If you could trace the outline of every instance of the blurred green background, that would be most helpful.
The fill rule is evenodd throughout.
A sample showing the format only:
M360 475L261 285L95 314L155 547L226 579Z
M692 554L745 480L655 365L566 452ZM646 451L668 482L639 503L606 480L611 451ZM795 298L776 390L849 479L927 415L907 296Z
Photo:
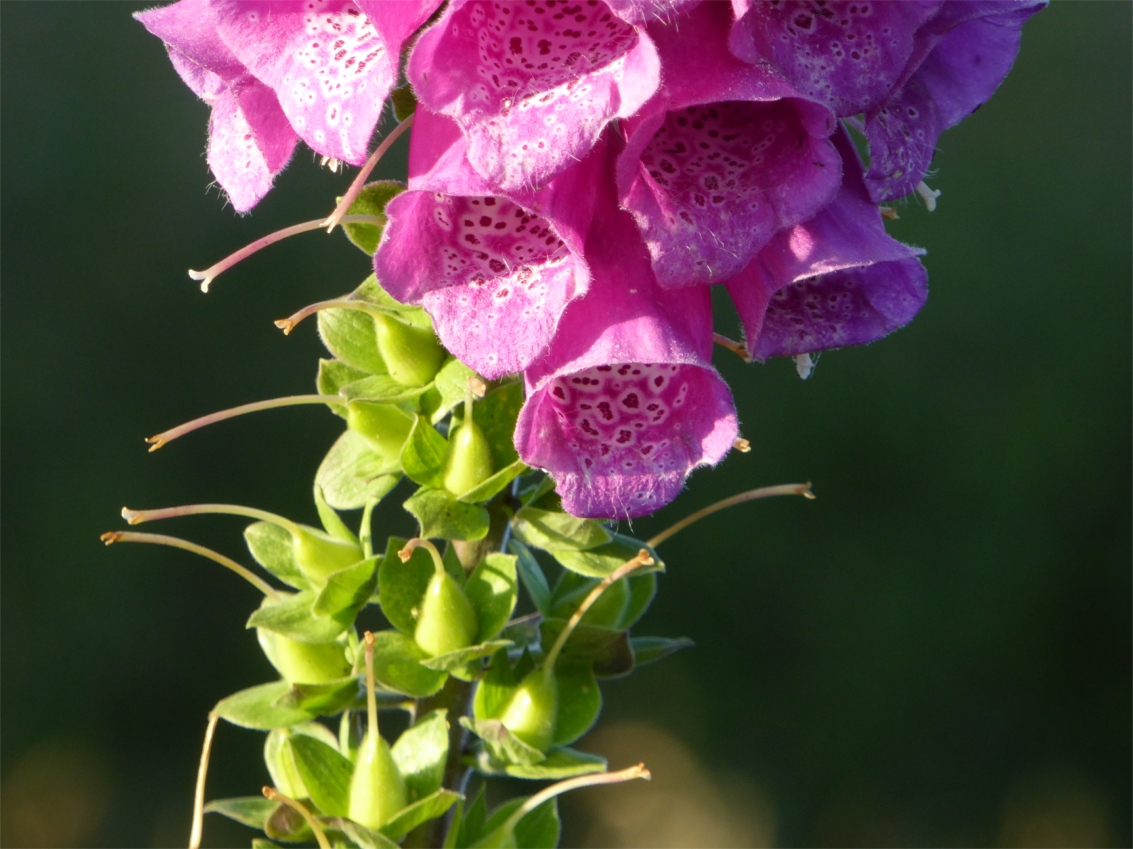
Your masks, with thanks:
M670 569L641 632L693 637L698 648L607 687L604 723L589 741L618 767L645 759L655 782L567 798L565 845L1130 845L1131 79L1129 3L1056 4L1028 23L1017 69L989 105L942 139L932 185L944 191L936 214L905 203L894 234L927 248L932 297L912 326L871 348L828 353L805 384L788 361L750 367L720 356L753 451L695 475L681 500L633 529L646 536L701 505L751 486L812 479L819 500L781 499L722 512L663 546ZM319 408L291 409L221 424L147 456L141 438L214 409L311 389L320 348L311 325L286 338L270 323L303 305L351 289L367 272L367 259L341 238L311 234L271 248L218 280L206 298L186 276L272 229L324 215L350 178L319 170L304 149L252 217L238 218L209 185L203 154L207 111L176 78L160 45L129 18L138 5L2 3L2 142L3 409L2 840L5 845L159 846L184 844L205 713L222 696L273 677L244 621L258 594L226 571L182 553L140 546L103 549L98 533L122 527L118 510L204 501L247 503L313 522L310 478L341 425ZM262 735L222 725L214 751L209 796L254 794L267 777L258 759ZM241 557L241 521L209 518L168 525L175 532ZM205 844L246 846L252 832L210 817ZM380 513L378 532L409 532L410 518L393 502Z

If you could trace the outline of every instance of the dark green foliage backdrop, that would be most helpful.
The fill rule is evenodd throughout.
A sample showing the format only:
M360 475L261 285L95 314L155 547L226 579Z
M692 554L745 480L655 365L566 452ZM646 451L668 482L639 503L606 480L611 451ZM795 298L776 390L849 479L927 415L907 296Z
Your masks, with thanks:
M944 191L937 214L907 204L894 232L929 249L931 301L911 327L878 345L826 355L807 384L785 363L746 367L720 356L754 449L694 478L680 502L634 528L646 535L701 505L750 486L813 479L819 501L782 500L722 513L665 545L669 568L647 630L694 637L699 648L608 688L606 721L651 744L616 757L653 759L657 793L676 780L709 820L741 822L732 832L686 833L682 839L810 845L1130 844L1130 5L1056 4L1028 24L1017 70L991 104L942 140L934 185ZM339 237L305 236L260 255L201 295L184 274L277 227L325 214L347 179L319 171L303 151L253 217L239 219L205 188L205 108L177 81L158 44L128 17L135 5L3 3L2 8L3 538L2 763L4 844L164 845L184 841L204 715L217 698L271 676L243 622L257 594L232 575L187 555L145 547L102 549L97 534L121 526L117 509L206 501L242 502L313 521L308 482L339 424L320 409L287 410L220 425L147 456L140 438L207 411L311 388L319 345L310 326L285 339L270 323L306 303L348 290L366 274L366 259ZM263 780L256 733L221 728L209 795L254 794ZM568 842L615 840L612 810L588 797L567 802ZM240 556L239 522L213 518L167 528ZM245 844L251 833L209 821L205 842ZM410 530L409 519L392 503L381 514L379 533ZM694 786L698 767L725 778ZM677 757L669 734L693 748Z

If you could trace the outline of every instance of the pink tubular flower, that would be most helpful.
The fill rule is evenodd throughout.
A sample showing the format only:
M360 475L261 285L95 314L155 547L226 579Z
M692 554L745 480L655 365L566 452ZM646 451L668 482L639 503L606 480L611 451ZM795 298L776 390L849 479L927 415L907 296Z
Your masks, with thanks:
M629 518L653 512L676 497L693 467L718 463L732 446L739 430L730 391L710 364L712 329L710 293L706 286L663 291L656 283L632 218L609 203L600 214L586 246L595 278L587 295L569 306L550 349L524 373L528 396L517 423L514 442L523 461L551 473L566 511L586 518Z
M659 83L660 66L654 46L641 25L647 17L671 11L682 3L655 4L623 1L611 5L595 0L574 3L537 0L492 3L481 0L454 0L439 21L419 37L406 72L422 104L455 120L469 140L468 157L473 167L501 192L532 191L591 150L608 121L633 115L654 93Z
M182 0L178 3L138 13L135 17L153 34L164 42L175 69L189 87L211 107L207 159L210 169L238 212L247 212L268 192L275 176L288 162L298 139L281 108L273 90L254 77L219 37L214 13L208 0Z
M811 220L777 235L752 263L726 285L742 321L749 351L756 360L794 355L871 342L910 322L927 297L927 274L917 258L923 251L898 242L887 235L878 209L870 200L864 183L861 164L844 131L834 139L844 161L844 185L834 201Z
M727 4L705 3L673 22L652 23L648 30L657 46L666 78L661 90L641 111L625 123L628 142L616 169L622 206L632 212L644 236L659 283L666 287L724 282L744 267L777 231L811 217L833 197L840 181L841 160L827 138L837 125L833 113L822 105L797 97L795 90L765 67L756 67L731 57L726 48L732 19Z
M500 196L467 164L467 144L452 121L419 107L411 146L409 190L392 200L386 210L389 221L375 257L375 272L382 285L399 301L423 305L432 317L440 339L457 357L489 379L521 371L545 350L555 333L564 308L588 289L591 274L582 250L593 207L595 189L606 161L604 143L538 192Z
M395 2L332 0L183 0L136 15L146 28L165 42L175 68L192 90L213 107L209 130L209 166L239 212L247 212L267 193L275 175L286 165L298 137L322 155L360 166L366 159L370 139L388 95L397 78L401 46L439 4L441 0L402 0Z

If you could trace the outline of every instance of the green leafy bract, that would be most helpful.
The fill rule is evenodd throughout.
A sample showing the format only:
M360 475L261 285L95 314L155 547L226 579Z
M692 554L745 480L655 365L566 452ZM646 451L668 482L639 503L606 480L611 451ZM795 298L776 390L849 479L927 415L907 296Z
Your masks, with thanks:
M387 369L378 347L374 317L361 309L333 308L319 311L317 318L319 334L325 346L339 361L368 374L387 374Z
M517 460L495 473L478 485L459 496L457 500L468 503L482 503L489 500L507 487L515 477L527 471L529 467L521 460Z
M394 488L401 478L401 470L398 458L388 458L379 453L360 435L351 430L346 430L330 449L318 469L315 479L329 505L339 510L358 509L370 501L378 502Z
M519 458L514 445L513 436L519 411L524 401L523 386L518 382L510 382L490 391L475 406L475 421L486 437L497 465L504 466L509 465Z
M404 780L411 801L417 801L429 796L441 788L449 746L447 715L446 710L437 710L429 713L401 735L390 751Z
M630 637L630 645L634 655L636 666L641 666L658 661L682 649L695 647L694 641L684 637L678 638L646 637Z
M556 553L560 551L582 551L600 546L610 542L613 536L596 520L579 518L566 513L522 507L513 518L512 529L514 537L528 545Z
M518 575L537 610L542 614L549 614L551 606L551 591L543 571L535 556L525 544L513 538L508 546L517 557Z
M276 701L290 690L290 685L282 680L252 687L238 692L221 700L213 709L220 717L235 725L260 730L267 730L294 725L315 718L315 713L291 707L276 707Z
M316 380L316 386L320 395L338 395L344 387L371 376L369 373L352 367L336 359L320 359ZM327 404L333 413L345 419L345 414L341 406L334 404Z
M296 563L293 553L293 539L290 533L280 526L266 522L255 522L247 527L244 532L245 541L254 559L267 571L285 583L300 590L309 589L309 583Z
M351 762L331 746L310 736L297 734L288 736L288 744L292 750L296 765L311 799L322 813L329 816L346 816L348 812L350 785L353 768Z
M320 590L311 607L311 613L318 619L328 618L337 621L347 620L351 623L372 596L377 586L377 573L378 557L371 557L330 575L324 587Z
M292 684L287 691L274 700L273 704L276 708L299 710L312 715L332 715L345 708L364 703L364 692L361 678L357 676L349 676L338 680L319 684Z
M342 225L344 233L351 242L368 255L373 256L376 250L385 226L385 208L389 201L405 190L405 186L398 182L382 180L366 184L347 211L347 215L371 215L379 217L383 221L374 224L346 223Z
M529 745L511 733L503 723L496 719L479 719L467 717L460 717L460 724L480 738L489 757L489 763L502 772L504 765L513 764L533 765L546 759L545 753Z
M476 612L479 624L478 638L481 643L490 640L502 631L514 609L517 597L516 556L494 552L488 554L469 576L464 588L465 593Z
M355 613L352 609L341 610L332 615L318 617L313 614L312 608L316 600L316 594L308 589L296 594L284 596L277 602L267 599L248 619L246 627L262 628L300 642L316 644L332 642L353 624Z
M429 423L425 417L418 415L401 452L401 465L406 475L415 482L425 487L441 488L443 471L448 451L448 442Z
M214 800L205 805L204 813L217 813L248 826L263 831L267 819L279 804L260 796L253 797L239 797Z
M548 751L546 759L539 763L531 765L517 764L509 764L504 767L503 773L516 778L555 781L582 775L605 772L607 768L607 761L600 756L566 747L557 747Z
M461 502L445 490L423 487L404 503L404 508L418 520L421 537L473 541L484 538L488 533L490 521L486 508Z
M382 833L393 838L400 838L421 824L444 815L462 796L457 792L445 789L440 789L402 809L386 824L381 829Z
M477 377L476 373L454 357L448 357L434 378L432 388L422 401L423 410L428 414L432 423L436 424L453 409L464 402L470 379Z
M387 688L415 698L423 698L434 694L439 691L447 677L446 673L429 669L421 664L428 657L412 638L397 631L387 630L375 633L374 660L374 678Z

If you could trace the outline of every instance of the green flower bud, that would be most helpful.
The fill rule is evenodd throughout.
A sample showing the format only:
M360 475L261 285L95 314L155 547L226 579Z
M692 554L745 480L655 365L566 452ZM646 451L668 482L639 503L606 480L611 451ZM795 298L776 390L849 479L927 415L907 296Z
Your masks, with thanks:
M558 690L557 681L552 670L537 668L529 673L518 686L499 719L508 730L522 741L541 751L546 751L552 743L558 708Z
M493 471L491 448L483 431L476 423L466 416L466 421L450 434L449 451L445 464L442 480L445 489L458 496L473 489L492 475Z
M351 780L348 813L349 819L375 831L385 824L409 802L404 780L392 756L389 745L380 735L367 733L358 751Z
M347 420L349 428L362 436L382 457L398 457L415 420L414 416L394 404L378 402L354 401L347 404Z
M318 587L325 584L327 578L332 574L355 564L362 560L364 556L361 546L354 541L332 536L316 528L296 524L291 530L293 541L293 553L296 563L307 578Z
M464 592L447 572L439 569L431 578L421 602L414 636L418 645L431 656L438 656L459 650L473 644L479 629L476 613Z
M409 386L419 386L430 382L438 371L445 356L444 351L430 326L423 327L405 323L392 317L383 315L374 317L378 348L390 375L396 382Z
M256 628L258 640L267 658L286 681L291 684L318 684L340 679L350 674L352 668L345 655L344 646L338 642L314 644L300 642L263 628Z

